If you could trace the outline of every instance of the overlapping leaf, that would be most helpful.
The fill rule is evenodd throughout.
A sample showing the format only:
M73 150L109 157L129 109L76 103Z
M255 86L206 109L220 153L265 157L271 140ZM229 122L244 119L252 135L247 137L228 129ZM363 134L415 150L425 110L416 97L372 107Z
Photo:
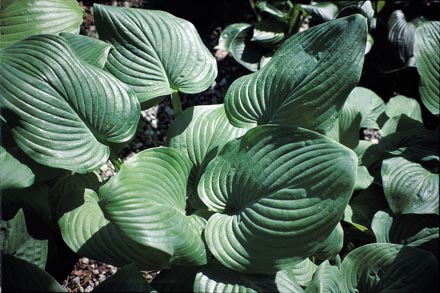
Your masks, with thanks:
M153 290L138 268L132 264L124 267L118 270L114 275L107 279L92 291L97 292L158 292Z
M432 21L430 22L426 22L416 29L414 47L414 55L416 59L416 66L421 78L419 92L423 103L432 114L439 115L440 103L440 96L439 92L440 84L440 57L438 53L440 45L440 21Z
M341 287L342 292L384 292L388 291L403 292L436 292L438 288L438 262L431 253L412 247L394 244L382 243L374 243L362 246L354 250L347 255L342 263L341 276Z
M188 184L188 195L191 199L191 203L196 205L195 208L204 206L196 203L199 202L197 194L197 185L200 177L209 161L216 156L220 149L229 141L244 134L247 129L243 128L237 128L231 125L226 116L223 105L209 105L207 106L197 106L186 110L170 125L167 136L169 146L177 149L188 156L193 165L191 170L190 177Z
M2 166L0 170L0 190L4 189L13 188L21 188L28 187L34 183L35 176L31 169L27 166L23 164L15 158L2 146L0 146L0 165Z
M303 9L308 14L319 18L324 21L329 21L336 18L338 11L339 10L337 5L331 2L313 2L309 5L305 4L301 4L301 9Z
M3 0L0 10L0 48L4 48L9 46L18 41L37 34L56 34L63 32L79 33L80 25L83 20L83 11L75 0Z
M352 107L361 114L362 118L360 126L366 128L372 128L379 129L378 121L380 116L385 110L385 104L383 100L374 92L369 89L362 87L355 87L351 92L347 98L346 103Z
M129 238L144 246L151 247L169 254L173 256L172 261L177 264L195 264L200 265L206 263L206 254L199 227L192 221L199 216L185 216L186 202L186 189L191 166L190 161L177 150L170 148L154 148L139 153L123 164L120 172L107 183L100 188L100 199L99 204L107 218L126 234Z
M411 213L422 214L427 214L432 213L439 214L439 174L432 173L424 168L419 164L411 162L401 157L396 157L383 161L381 170L383 186L386 198L389 205L394 214L407 214Z
M280 292L282 292L281 288L285 288L285 292L293 291L292 288L296 288L297 284L304 287L307 287L311 280L317 268L317 266L308 258L307 258L301 262L297 263L293 268L288 269L277 272L276 275L275 281L277 285Z
M198 190L200 197L209 208L217 213L209 218L205 231L206 241L212 253L224 265L235 270L261 272L272 272L293 266L295 262L312 255L319 247L321 241L328 237L337 224L352 193L356 175L357 158L352 151L322 135L303 129L283 126L267 125L251 129L242 137L226 144L217 157L209 163L200 180Z
M1 61L0 105L4 116L11 127L12 134L20 148L36 161L42 164L67 169L81 173L93 170L104 164L110 153L109 143L121 143L129 140L134 135L139 117L140 107L133 92L109 74L95 67L82 62L70 49L62 37L47 35L39 35L19 42L3 50L0 55Z
M421 108L418 102L414 99L405 96L399 95L391 98L387 103L385 108L385 112L388 117L392 118L403 114L410 118L423 123L422 117L422 113Z
M216 60L203 44L194 26L189 22L163 11L116 7L94 4L94 18L100 38L112 44L115 48L110 53L105 68L120 80L131 87L136 93L140 102L147 102L159 97L178 91L186 93L198 93L208 88L213 82L217 74Z
M312 280L306 289L305 293L324 292L341 292L340 287L340 270L335 266L330 265L329 261L327 260L319 265L314 275Z
M250 75L242 77L234 82L229 89L225 98L225 109L232 124L238 127L244 127L254 123L261 124L279 124L303 127L321 132L327 131L333 126L337 113L342 106L349 93L358 82L361 72L366 41L366 21L361 15L356 15L328 22L303 32L295 35L283 43L272 58L270 62L259 71Z

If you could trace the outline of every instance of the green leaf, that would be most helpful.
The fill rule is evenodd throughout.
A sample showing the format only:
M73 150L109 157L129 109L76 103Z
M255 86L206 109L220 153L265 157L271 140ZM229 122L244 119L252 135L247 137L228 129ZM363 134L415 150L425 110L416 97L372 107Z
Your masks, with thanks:
M170 126L167 133L168 145L173 148L177 149L188 156L192 164L188 185L188 196L194 208L203 208L204 204L200 200L197 193L197 187L199 179L209 161L216 156L220 149L228 142L244 134L247 129L237 128L231 125L226 116L223 105L209 105L205 106L197 106L189 108L176 118Z
M300 4L301 9L305 11L308 14L314 17L317 17L323 21L329 21L335 19L338 12L338 6L331 2L327 2L323 1L324 2L313 2L312 1L310 5L304 4Z
M350 252L344 259L342 263L341 274L341 292L435 292L436 292L438 287L438 263L434 256L430 253L413 247L384 243L375 243L362 246Z
M83 11L75 0L14 0L12 1L3 1L0 10L0 17L1 21L0 28L0 48L10 47L13 43L34 35L41 34L56 34L63 32L79 33L80 25L83 20Z
M161 147L143 151L132 157L123 164L117 176L113 177L99 189L100 199L99 204L107 218L126 234L129 238L145 246L160 250L173 256L172 263L179 264L203 265L207 261L205 248L198 225L194 225L193 220L196 215L186 216L185 212L186 206L186 189L191 166L190 161L176 149Z
M421 108L418 102L414 99L410 98L400 95L391 98L386 105L385 112L387 116L391 118L404 114L408 117L423 123L422 116Z
M0 89L1 95L0 105L3 114L11 128L14 138L21 149L34 160L41 164L83 173L97 169L107 161L110 151L109 144L126 142L135 135L140 108L134 93L109 74L98 68L82 62L71 50L62 37L49 35L39 35L19 42L1 51L0 55L1 59L0 67L1 75Z
M284 126L266 125L251 129L242 137L226 144L217 157L210 162L200 180L198 188L199 196L208 207L217 213L209 218L205 231L206 240L211 252L224 265L234 270L268 273L291 267L298 261L312 255L319 247L321 242L328 237L337 224L352 193L356 175L357 158L353 152L340 144L317 133L303 129Z
M342 108L338 115L338 117L334 126L326 135L331 138L352 149L354 149L358 145L359 141L359 135L361 119L362 119L361 115L355 108L350 105L346 103Z
M141 103L152 99L179 91L186 93L197 93L207 89L214 81L217 75L216 60L202 42L194 26L189 22L163 11L116 7L94 4L94 18L100 38L112 44L114 48L110 53L105 68L117 78L134 89Z
M246 23L234 23L227 26L223 30L220 35L218 43L219 44L213 48L231 52L231 45L233 40L237 35L238 34L245 29L250 27L253 25Z
M254 124L279 124L303 127L321 132L325 132L332 128L338 113L349 93L359 80L362 67L366 40L366 22L362 16L356 15L325 23L294 35L282 44L270 61L259 71L250 75L239 78L230 87L225 98L225 108L229 119L234 126L241 127L250 126Z
M25 219L23 211L20 209L14 218L9 221L2 223L2 229L5 229L4 247L2 247L2 252L11 254L16 257L29 262L37 266L42 269L45 269L48 252L48 240L38 240L31 237L27 231Z
M439 214L439 182L440 178L439 174L431 173L419 164L411 162L401 157L396 157L383 161L381 170L383 186L386 198L389 205L394 214L407 214L411 213L422 214L427 214L432 213Z
M5 292L29 292L33 291L52 292L68 292L46 272L35 265L15 257L8 254L6 254L2 256L2 290Z
M385 104L383 100L374 92L369 89L362 87L355 87L351 92L348 97L344 105L349 105L362 115L362 119L360 125L361 127L379 129L378 121L380 116L385 110Z
M420 96L423 103L430 112L435 115L439 115L440 101L439 93L440 83L440 58L438 52L440 45L440 21L429 21L417 28L415 33L414 50L414 55L416 59L416 66L421 78L419 89Z
M357 169L357 174L355 186L355 190L365 189L369 187L373 182L374 181L374 177L371 176L368 170L365 166L358 166Z
M124 232L105 218L103 213L98 204L98 197L94 190L83 188L83 193L81 194L76 190L66 196L63 197L58 206L58 214L62 215L58 221L63 239L72 250L83 256L120 267L132 263L145 270L165 268L169 266L169 261L170 255L150 247L143 246L127 237Z
M109 53L112 47L111 45L107 43L94 38L89 37L70 33L61 33L60 35L66 40L72 50L84 61L90 64L100 68L104 68Z
M151 283L151 286L160 292L174 292L178 293L185 292L194 292L193 289L195 277L201 267L191 266L173 266L172 269L163 270L155 277Z
M283 28L278 21L276 21L269 19L264 19L254 24L254 28L252 36L250 40L251 42L255 42L265 48L269 49L273 49L283 41L285 35Z
M305 293L324 292L341 292L340 285L340 272L338 267L330 265L329 261L327 260L319 265L314 275L312 280L306 289Z
M338 223L330 235L326 239L321 242L317 251L314 255L317 259L322 260L330 259L336 256L341 250L343 246L344 242L344 232L342 227L340 223Z
M135 265L131 264L123 267L117 271L114 275L107 279L93 290L93 292L156 292L149 284L140 271Z
M391 228L391 226L393 222L393 217L387 212L380 210L374 216L372 220L371 226L372 230L374 233L376 238L376 242L381 243L391 243L389 239L389 232Z
M276 283L278 288L280 292L292 292L295 287L296 289L298 285L305 287L307 287L311 280L316 270L317 266L308 258L298 263L292 268L280 271L276 273L275 283ZM284 287L284 290L280 289Z
M2 146L0 146L0 165L2 166L0 170L0 190L12 188L23 188L31 186L35 180L35 176L31 169L27 165L23 164L12 155Z

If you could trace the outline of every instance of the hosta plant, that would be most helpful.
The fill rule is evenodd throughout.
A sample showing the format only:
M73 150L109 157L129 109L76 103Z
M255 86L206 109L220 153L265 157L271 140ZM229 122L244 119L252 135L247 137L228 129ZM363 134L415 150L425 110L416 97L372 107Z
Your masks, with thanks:
M229 87L224 104L194 106L182 111L178 93L199 93L212 85L217 73L215 60L202 42L192 24L163 11L120 8L94 4L94 14L100 40L65 32L56 35L38 34L15 41L0 50L2 140L1 155L3 283L5 291L61 291L60 283L72 257L84 256L119 267L118 273L96 287L95 291L222 292L242 291L261 292L364 292L371 291L428 292L437 288L438 251L438 137L423 125L419 103L407 97L396 97L386 103L372 91L356 86L361 77L367 40L367 19L357 14L329 21L292 36L281 45L263 69L238 79ZM122 163L117 158L119 150L133 138L141 111L170 96L177 117L169 126L166 146L144 150ZM433 42L418 41L423 107L439 100L432 90L435 83L427 71L438 68L438 61L425 57L439 46L437 37ZM380 128L384 137L378 145L358 139L360 127ZM108 160L112 161L118 172L102 183L94 172ZM140 271L162 270L150 285L143 279Z

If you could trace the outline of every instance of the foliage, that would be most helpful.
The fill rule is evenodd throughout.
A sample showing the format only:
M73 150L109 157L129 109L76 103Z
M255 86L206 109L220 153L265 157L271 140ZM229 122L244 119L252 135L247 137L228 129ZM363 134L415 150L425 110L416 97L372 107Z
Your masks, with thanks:
M11 26L11 34L24 36L8 43L0 50L2 143L1 149L2 241L5 290L24 291L29 290L60 291L58 272L65 270L64 258L80 255L121 267L117 274L98 286L95 291L201 291L302 292L433 291L438 289L439 142L438 131L425 127L422 109L438 120L438 84L439 60L434 56L439 47L438 22L427 20L415 30L414 57L420 77L421 105L416 99L400 95L386 101L369 89L356 86L361 78L369 30L374 26L372 14L360 15L373 3L328 3L287 5L287 11L263 1L252 2L258 10L286 26L287 35L270 35L281 46L268 46L275 53L264 67L235 81L228 90L224 104L191 107L182 112L178 92L195 93L209 88L217 74L215 60L202 42L192 24L163 11L119 8L95 4L94 11L100 40L72 34L70 29L60 28L65 32L46 31L40 21L28 23L32 36L21 34L22 26ZM168 128L168 146L143 150L120 165L117 152L133 138L141 110L160 102L169 95L177 116ZM106 182L101 182L94 172L109 159L119 172ZM326 21L298 33L303 11ZM383 137L378 143L359 139L361 128L381 129ZM150 285L145 282L138 271L151 269L163 271ZM236 38L251 26L237 24L232 30ZM36 18L39 12L31 9L21 12ZM382 9L381 1L376 1L373 14ZM13 13L6 9L1 11L14 22ZM5 7L13 7L16 1L7 1ZM223 39L230 47L236 40ZM47 12L49 19L60 12Z

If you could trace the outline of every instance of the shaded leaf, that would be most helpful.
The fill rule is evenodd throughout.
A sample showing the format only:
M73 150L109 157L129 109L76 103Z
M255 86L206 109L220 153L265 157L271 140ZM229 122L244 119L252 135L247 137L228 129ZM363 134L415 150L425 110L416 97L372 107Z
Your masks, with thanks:
M35 176L31 169L27 165L23 164L12 155L2 146L0 146L0 163L1 167L0 172L0 190L12 188L23 188L31 186L34 182Z
M399 95L391 98L387 103L385 108L385 112L387 116L391 118L403 114L410 118L423 123L422 116L421 108L418 102L414 99Z
M310 2L312 3L308 5L306 4L300 4L302 9L310 15L316 17L323 20L324 21L329 21L336 18L336 16L338 12L338 6L331 2L328 2L325 1L321 2Z
M355 186L355 190L364 189L368 188L373 182L374 181L374 177L371 176L368 170L365 166L358 166L357 170L357 174Z
M195 292L193 291L195 277L198 272L200 268L195 266L173 266L172 269L162 270L159 275L156 276L151 283L151 286L160 292L174 292L178 293L185 292Z
M250 27L253 25L246 23L234 23L225 27L221 33L219 39L217 46L214 47L214 49L218 49L231 52L231 45L232 41L237 35L238 34L245 29Z
M317 259L322 260L331 259L337 255L341 250L343 246L344 242L344 232L342 227L339 222L331 233L325 240L321 242L317 251L314 255Z
M308 258L298 263L292 268L280 271L276 273L275 284L276 282L279 292L292 292L300 286L307 287L311 280L316 270L317 266Z
M355 87L350 93L344 105L349 105L361 114L362 118L360 126L364 128L370 128L379 129L378 121L380 116L385 110L385 104L383 100L374 92L368 88L360 87Z
M329 261L327 260L318 266L316 272L313 277L310 283L307 287L305 293L321 292L341 292L340 285L340 272L338 267L330 265Z

